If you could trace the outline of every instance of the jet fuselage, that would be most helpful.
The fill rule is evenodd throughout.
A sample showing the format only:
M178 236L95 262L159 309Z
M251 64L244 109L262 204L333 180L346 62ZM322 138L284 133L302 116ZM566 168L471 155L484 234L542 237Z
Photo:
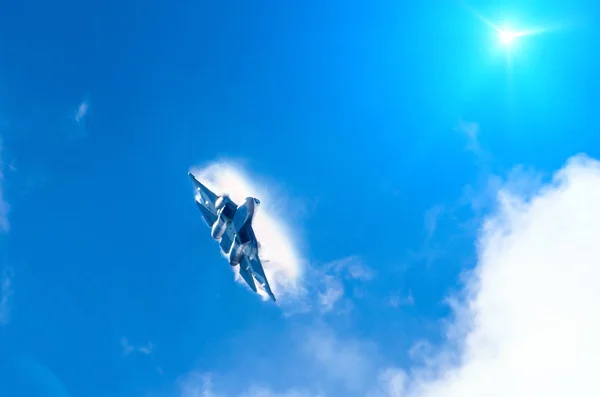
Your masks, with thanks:
M232 225L237 236L229 252L223 252L229 256L229 262L231 266L235 266L239 264L244 254L252 258L257 254L256 240L251 227L254 214L260 202L257 198L247 197L243 204L236 207L228 196L220 196L216 202L215 207L217 211L217 219L212 227L211 236L216 240L220 240L229 226Z

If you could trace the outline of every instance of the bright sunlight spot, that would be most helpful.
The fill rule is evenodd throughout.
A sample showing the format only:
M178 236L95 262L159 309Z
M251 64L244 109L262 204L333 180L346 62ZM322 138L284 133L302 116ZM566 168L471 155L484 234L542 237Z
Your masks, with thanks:
M499 30L499 36L500 40L503 44L508 46L509 45L515 40L518 35L519 34L510 30Z
M524 30L522 29L516 29L509 27L509 22L505 21L502 25L493 22L470 7L466 8L475 15L479 19L493 29L496 33L495 38L500 45L504 47L505 51L509 54L514 50L516 39L523 36L535 35L546 32L552 29L541 27L529 28Z

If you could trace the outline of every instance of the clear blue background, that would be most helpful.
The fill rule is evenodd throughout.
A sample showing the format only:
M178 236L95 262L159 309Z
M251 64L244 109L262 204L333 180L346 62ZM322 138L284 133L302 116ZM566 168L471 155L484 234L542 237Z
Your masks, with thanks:
M491 173L503 176L518 163L551 172L577 151L599 156L598 103L600 89L597 27L599 8L591 1L475 2L469 6L493 21L512 20L525 27L563 24L561 29L520 40L511 55L510 67L490 28L459 2L303 2L9 1L0 4L0 125L5 197L10 204L9 229L2 241L2 264L13 269L10 322L0 329L0 396L136 396L176 394L177 380L191 370L235 375L229 390L240 390L255 379L283 388L305 382L330 390L343 390L306 365L297 347L296 332L320 324L348 338L367 338L377 345L381 361L407 366L407 351L418 338L440 339L439 319L449 314L442 298L457 286L459 270L473 266L475 230L462 224L480 214L460 204L466 184L482 192ZM245 160L249 172L276 180L290 196L305 202L307 210L291 217L304 239L302 254L316 265L356 254L376 273L350 313L321 315L317 310L290 317L231 280L231 273L200 220L186 173L190 167L224 157ZM437 205L452 209L452 216L440 217L434 236L428 239L425 212ZM460 119L480 125L477 141L484 154L467 150L470 138L456 128ZM124 354L122 337L134 346L155 345L151 354ZM385 303L395 294L411 293L415 304L395 307ZM83 100L90 108L81 123L73 119Z

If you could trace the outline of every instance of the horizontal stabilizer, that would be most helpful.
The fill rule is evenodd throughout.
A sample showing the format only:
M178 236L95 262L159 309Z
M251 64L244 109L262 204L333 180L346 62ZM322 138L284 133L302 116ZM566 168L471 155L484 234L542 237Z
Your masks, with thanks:
M248 265L248 261L246 257L245 256L239 266L239 273L240 275L246 282L254 292L257 292L257 288L253 277L249 267Z
M257 257L250 261L251 266L253 271L262 287L272 300L277 301L271 289L268 281L264 272L260 259Z
M263 269L261 262L258 258L255 257L255 258L250 261L253 271L261 278L265 280L266 280L266 276Z
M233 228L231 224L229 224L225 232L222 237L220 242L220 246L223 252L227 254L230 250L234 241L235 235L233 231Z

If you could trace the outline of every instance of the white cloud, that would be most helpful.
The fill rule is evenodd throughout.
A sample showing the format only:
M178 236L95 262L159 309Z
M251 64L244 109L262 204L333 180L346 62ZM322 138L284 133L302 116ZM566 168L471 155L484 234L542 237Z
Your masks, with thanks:
M537 193L542 186L546 175L533 169L520 165L511 169L504 178L495 174L485 174L481 177L476 185L468 185L463 188L462 196L459 201L459 207L467 205L472 210L473 214L479 217L484 214L495 211L498 203L497 196L499 191L503 189L512 192L526 200L530 199L533 195Z
M83 101L78 107L75 117L75 121L78 123L82 121L86 115L88 111L89 107L89 103L87 101Z
M8 324L10 317L10 304L13 293L12 282L13 276L12 269L6 267L0 275L0 326Z
M505 188L499 191L497 211L485 221L478 243L478 266L468 276L462 299L453 300L455 319L448 331L448 341L441 350L429 359L429 365L411 370L411 379L392 395L412 397L527 396L600 396L600 385L597 381L598 358L600 354L600 256L600 163L579 155L569 160L565 167L555 175L553 181L526 200L521 192Z
M252 224L257 237L262 246L260 257L269 261L263 263L264 270L274 293L277 297L279 302L285 302L286 297L299 295L302 291L299 281L302 275L302 260L297 248L299 233L289 225L285 215L287 209L285 201L273 185L269 184L255 176L250 176L243 171L241 165L230 162L217 162L202 168L191 169L192 173L203 183L217 194L227 193L239 205L246 197L251 196L258 198L261 202ZM245 283L238 274L234 272L236 280L245 285ZM211 237L207 230L207 238Z

